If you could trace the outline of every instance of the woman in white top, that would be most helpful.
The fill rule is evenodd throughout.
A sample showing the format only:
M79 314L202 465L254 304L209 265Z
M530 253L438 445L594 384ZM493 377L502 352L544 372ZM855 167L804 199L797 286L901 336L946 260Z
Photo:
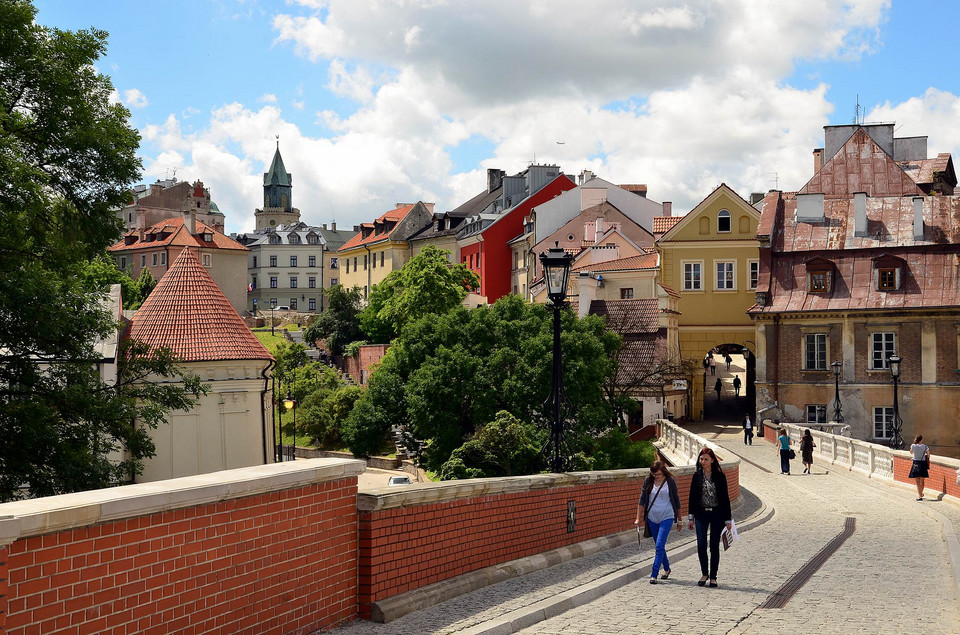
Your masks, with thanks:
M677 484L664 463L657 461L650 466L649 475L643 482L635 524L639 528L643 522L648 525L655 540L655 556L651 571L650 584L656 584L661 567L665 570L661 578L668 580L671 570L665 547L670 530L673 526L677 531L681 531L680 501Z
M917 501L922 501L924 488L925 480L929 475L928 471L927 462L930 454L928 445L922 443L922 434L919 434L915 437L914 442L911 446L911 451L913 455L913 463L908 477L916 480L918 495Z

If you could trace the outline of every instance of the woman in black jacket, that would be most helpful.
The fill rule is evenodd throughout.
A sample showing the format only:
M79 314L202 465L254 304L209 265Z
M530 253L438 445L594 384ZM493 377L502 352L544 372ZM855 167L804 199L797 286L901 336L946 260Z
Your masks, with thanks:
M704 587L709 579L709 587L713 588L717 587L717 574L719 562L721 533L724 527L730 530L732 523L732 513L726 479L715 453L710 448L703 448L699 454L696 472L692 478L688 502L688 513L689 529L696 529L698 552L702 576L697 585ZM709 531L709 572L707 552L708 529Z

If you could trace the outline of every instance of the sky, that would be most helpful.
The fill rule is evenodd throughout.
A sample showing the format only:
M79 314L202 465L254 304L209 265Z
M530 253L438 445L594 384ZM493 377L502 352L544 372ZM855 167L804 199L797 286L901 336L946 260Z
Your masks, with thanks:
M772 189L797 190L813 175L812 149L823 146L823 126L855 122L896 122L896 136L928 135L928 155L960 152L960 89L955 68L960 45L953 31L960 18L960 3L925 0L689 0L682 2L633 0L154 0L35 0L38 24L70 30L95 27L109 32L108 51L96 66L109 77L141 135L142 183L168 178L203 181L226 218L226 233L253 230L255 208L262 203L262 181L277 144L293 181L292 201L308 224L336 222L341 228L371 221L398 203L433 202L438 211L454 208L485 189L488 167L518 173L533 162L557 164L571 176L587 169L614 183L644 183L652 200L673 202L674 215L686 213L723 181L743 196Z

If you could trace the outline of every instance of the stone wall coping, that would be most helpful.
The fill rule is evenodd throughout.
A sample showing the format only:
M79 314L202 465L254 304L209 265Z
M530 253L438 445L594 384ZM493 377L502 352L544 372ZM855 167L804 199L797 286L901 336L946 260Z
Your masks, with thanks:
M233 469L194 476L12 502L0 504L0 546L9 544L19 539L151 514L262 494L357 476L364 471L364 463L358 460L319 458Z
M522 476L459 480L413 484L401 486L369 488L358 492L358 511L363 512L372 512L468 499L477 497L519 493L561 487L569 487L630 480L640 482L649 475L649 468L578 472ZM696 471L696 466L670 467L671 473L677 476L692 474ZM735 467L738 461L728 461L720 463L724 469Z

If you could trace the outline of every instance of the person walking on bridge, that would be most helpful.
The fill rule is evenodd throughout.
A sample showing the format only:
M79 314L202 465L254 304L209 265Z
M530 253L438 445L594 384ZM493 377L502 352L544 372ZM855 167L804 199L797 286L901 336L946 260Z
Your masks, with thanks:
M697 586L706 586L709 579L709 587L716 588L719 562L721 533L725 526L729 531L732 525L732 513L726 478L715 454L711 448L703 448L698 456L697 469L691 481L688 503L688 521L689 529L696 529L698 555L702 576Z
M671 571L665 547L671 527L675 526L678 532L682 527L681 505L676 482L663 462L656 461L650 467L649 476L643 481L635 525L640 527L642 522L648 526L651 534L655 541L655 556L651 571L650 584L656 584L661 567L665 570L662 579L668 579ZM662 492L665 485L668 492Z
M801 457L804 468L803 472L807 474L811 473L813 458L813 450L816 446L810 430L806 428L800 442Z
M777 438L777 445L781 463L781 473L788 475L790 474L790 446L791 438L787 433L785 428L779 428L779 435Z
M922 434L918 434L915 438L911 448L913 455L913 461L908 478L915 478L918 494L917 501L922 501L925 483L925 479L929 476L929 462L930 451L927 445L922 443L923 438Z

